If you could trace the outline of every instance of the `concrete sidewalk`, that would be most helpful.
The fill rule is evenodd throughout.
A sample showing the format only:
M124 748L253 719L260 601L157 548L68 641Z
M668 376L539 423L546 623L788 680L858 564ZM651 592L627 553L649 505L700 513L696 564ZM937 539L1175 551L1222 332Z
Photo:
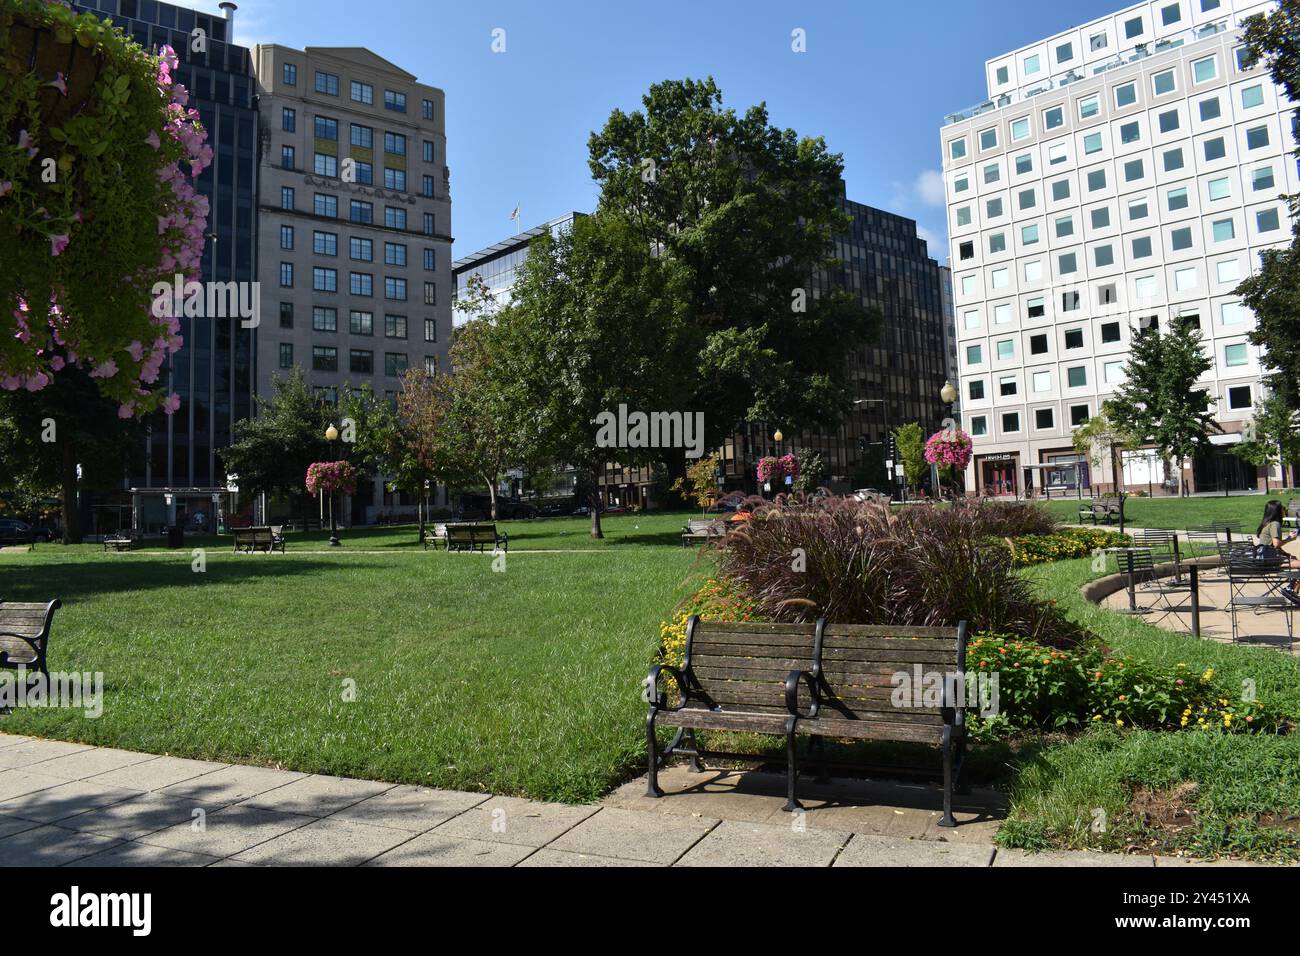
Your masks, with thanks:
M381 866L1026 866L1186 866L1182 859L1090 853L1027 854L995 849L990 840L996 812L980 794L960 808L958 829L935 829L931 787L903 806L851 805L843 798L856 786L887 788L899 785L841 783L809 790L807 814L787 815L779 809L779 776L714 772L698 775L673 767L660 776L668 797L653 801L639 795L645 785L636 780L597 805L575 806L170 757L0 734L0 866L233 866L258 865Z

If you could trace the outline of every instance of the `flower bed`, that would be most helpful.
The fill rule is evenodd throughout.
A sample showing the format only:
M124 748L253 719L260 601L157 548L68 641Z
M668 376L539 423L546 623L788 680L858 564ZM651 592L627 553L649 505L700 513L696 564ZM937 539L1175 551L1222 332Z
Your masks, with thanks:
M1058 531L1046 534L1019 535L1002 539L1002 543L1009 549L1015 566L1021 567L1065 559L1087 557L1099 549L1121 546L1132 543L1128 535L1105 529L1081 528L1064 528Z

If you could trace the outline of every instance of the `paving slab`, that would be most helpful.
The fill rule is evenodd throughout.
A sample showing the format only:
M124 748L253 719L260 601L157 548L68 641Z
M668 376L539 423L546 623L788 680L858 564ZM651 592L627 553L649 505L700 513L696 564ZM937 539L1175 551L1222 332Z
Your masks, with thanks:
M829 866L850 837L850 833L825 830L794 831L791 827L771 824L755 824L724 820L680 859L675 866Z
M665 795L658 798L646 796L646 780L644 776L623 785L601 801L603 805L659 814L667 813L706 818L763 822L770 819L784 804L783 790L760 791L738 789L737 782L746 778L743 774L725 770L707 770L699 774L691 773L686 767L671 767L660 773L659 784Z
M266 865L287 866L358 866L412 839L413 835L407 831L344 820L320 819L235 855L238 860Z
M394 784L381 782L322 775L311 775L246 800L245 804L266 809L323 817L393 789Z
M428 789L409 785L399 785L378 795L368 798L336 812L332 818L400 829L415 833L425 832L461 813L490 799L488 794Z
M1136 855L1079 851L1048 851L1032 854L1017 849L997 849L992 866L999 867L1125 867L1151 868L1155 866L1153 856L1148 854Z
M191 867L205 867L220 861L216 857L134 842L125 842L111 848L69 863L69 867L98 867L113 868L174 866Z
M30 767L39 763L69 754L89 749L92 745L59 741L51 741L35 738L31 738L18 744L0 749L0 769L8 769Z
M0 867L42 867L63 865L108 848L118 845L121 841L108 837L71 831L51 825L44 825L8 836L0 840Z
M193 760L168 756L159 756L152 760L125 766L99 774L96 778L99 782L144 791L158 790L226 768L232 765L217 762Z
M1208 867L1212 868L1225 867L1251 867L1275 865L1276 864L1263 864L1245 860L1225 859L1206 859L1156 855L1153 862L1157 868L1180 867Z
M834 867L910 867L955 866L987 867L992 863L994 847L971 844L957 844L915 839L910 840L855 833L834 861Z
M156 755L116 749L95 747L43 761L39 764L39 773L63 777L69 780L83 779L129 766L159 759Z
M22 769L0 771L0 812L6 812L6 802L32 792L62 785L69 782L62 778L46 775Z
M516 865L521 868L552 867L629 867L662 866L663 864L641 861L562 851L545 847L538 850Z
M552 803L545 803L513 797L492 797L485 802L468 810L436 828L438 835L535 847L547 845L578 824L598 811L597 806L574 806Z
M65 828L115 837L125 840L134 840L151 833L193 820L197 804L192 801L163 796L156 793L137 794L130 799L61 819L58 824ZM204 807L205 812L210 812L212 807Z
M0 733L0 749L29 741L34 739L28 736Z
M678 859L720 822L715 819L689 817L678 814L655 813L605 806L551 843L546 847L552 850L668 865Z
M364 866L468 866L507 867L516 865L531 853L532 849L524 845L468 839L440 835L438 830L419 835L369 862Z
M229 765L221 769L163 788L159 792L176 797L214 804L231 804L240 802L301 779L307 775L298 772L252 766Z
M17 817L0 814L0 838L13 834L38 827L41 824L35 822Z
M64 781L58 786L34 791L9 799L1 805L7 814L44 823L53 823L62 819L139 796L137 791L97 784L92 781Z
M200 821L194 820L173 826L139 838L139 842L218 857L232 856L259 844L310 823L315 822L316 818L242 806L228 806L205 814L202 820L202 829L195 829Z

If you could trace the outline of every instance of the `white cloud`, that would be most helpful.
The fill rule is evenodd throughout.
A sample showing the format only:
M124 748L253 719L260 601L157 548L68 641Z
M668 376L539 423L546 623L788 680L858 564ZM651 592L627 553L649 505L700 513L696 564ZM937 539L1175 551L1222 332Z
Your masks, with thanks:
M931 248L932 255L933 254L935 245L940 242L939 237L925 226L917 224L917 234L919 238L927 242Z
M945 183L942 173L937 170L924 170L917 177L914 186L915 193L923 203L933 206L943 206L946 200Z

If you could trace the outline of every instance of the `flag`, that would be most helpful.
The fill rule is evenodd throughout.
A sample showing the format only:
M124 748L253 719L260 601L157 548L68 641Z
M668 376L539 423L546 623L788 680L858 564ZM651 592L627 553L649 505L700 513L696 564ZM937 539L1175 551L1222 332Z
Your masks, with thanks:
M517 221L519 218L520 213L520 209L518 205L517 205L512 212L510 218Z

